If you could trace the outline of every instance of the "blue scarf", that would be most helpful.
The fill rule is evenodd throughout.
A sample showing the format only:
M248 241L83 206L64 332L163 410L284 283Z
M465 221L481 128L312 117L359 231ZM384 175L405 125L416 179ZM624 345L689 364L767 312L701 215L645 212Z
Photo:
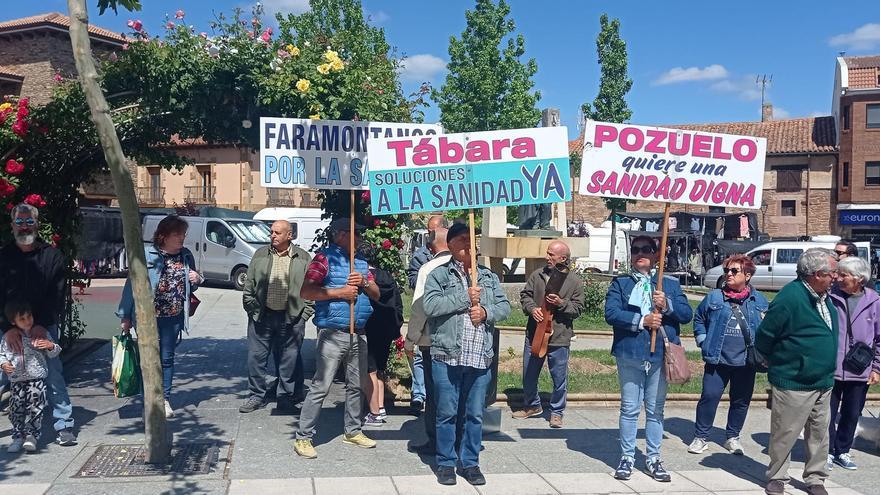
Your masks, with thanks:
M636 271L632 273L632 277L636 280L636 284L632 291L628 302L630 305L639 307L641 315L645 316L651 313L653 309L652 293L651 274L646 275Z

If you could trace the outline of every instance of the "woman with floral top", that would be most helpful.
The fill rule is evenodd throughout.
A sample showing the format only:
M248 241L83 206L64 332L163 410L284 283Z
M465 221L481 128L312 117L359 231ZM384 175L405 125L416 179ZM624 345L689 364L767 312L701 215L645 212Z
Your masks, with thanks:
M172 215L161 220L154 233L153 245L145 251L149 278L153 289L163 375L164 404L166 417L173 417L173 410L169 402L173 377L175 349L182 337L182 332L189 330L190 297L204 279L195 270L195 262L192 252L183 246L189 224L180 217ZM121 320L122 332L129 333L132 327L136 328L134 302L130 277L126 282L117 314Z

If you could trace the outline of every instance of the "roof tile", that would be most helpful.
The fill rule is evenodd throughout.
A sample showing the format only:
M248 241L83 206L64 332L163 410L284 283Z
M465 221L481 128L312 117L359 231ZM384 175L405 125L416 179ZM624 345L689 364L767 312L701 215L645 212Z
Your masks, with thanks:
M71 22L69 17L57 12L51 12L33 16L0 22L0 33L39 28L45 26L52 26L64 28L66 29L70 27ZM125 42L125 37L118 33L89 24L88 29L90 33L97 36L113 42L120 43Z

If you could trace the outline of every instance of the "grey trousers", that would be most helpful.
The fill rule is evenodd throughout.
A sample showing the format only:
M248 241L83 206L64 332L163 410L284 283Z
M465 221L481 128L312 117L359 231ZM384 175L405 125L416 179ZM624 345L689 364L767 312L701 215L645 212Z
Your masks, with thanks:
M771 418L770 441L768 449L770 460L767 472L768 481L777 480L789 482L788 472L792 448L798 439L799 433L803 430L806 449L806 461L802 479L806 485L823 485L826 478L830 475L826 467L829 442L830 402L831 389L804 391L783 390L773 386L771 390Z
M266 400L272 388L277 399L293 400L303 386L302 368L297 369L297 364L301 362L300 354L305 332L305 321L299 318L292 323L285 323L286 311L277 311L265 310L262 321L257 322L249 318L248 331L248 383L251 396ZM272 376L268 369L268 362L271 356L277 376Z
M367 373L367 341L364 335L350 336L347 330L319 328L316 349L316 370L307 397L303 402L296 439L310 439L314 436L322 406L332 384L335 375L340 365L345 365L346 386L344 416L344 432L348 435L353 435L361 431L364 395L363 388Z

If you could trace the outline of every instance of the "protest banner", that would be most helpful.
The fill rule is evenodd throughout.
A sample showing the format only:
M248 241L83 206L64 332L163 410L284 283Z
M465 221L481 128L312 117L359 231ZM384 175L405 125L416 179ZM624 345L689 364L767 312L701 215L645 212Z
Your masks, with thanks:
M371 147L369 178L372 213L376 215L557 202L571 200L570 175L566 127L547 127L401 138L378 138Z
M662 292L671 203L757 209L761 206L766 152L766 138L720 134L699 131L588 121L585 126L579 194L636 200L665 202L659 257L657 290ZM651 352L655 351L656 329L651 328Z
M361 190L367 189L368 147L376 138L417 137L439 134L441 129L440 125L357 121L315 120L291 118L260 117L260 181L262 186L270 188L299 188Z

